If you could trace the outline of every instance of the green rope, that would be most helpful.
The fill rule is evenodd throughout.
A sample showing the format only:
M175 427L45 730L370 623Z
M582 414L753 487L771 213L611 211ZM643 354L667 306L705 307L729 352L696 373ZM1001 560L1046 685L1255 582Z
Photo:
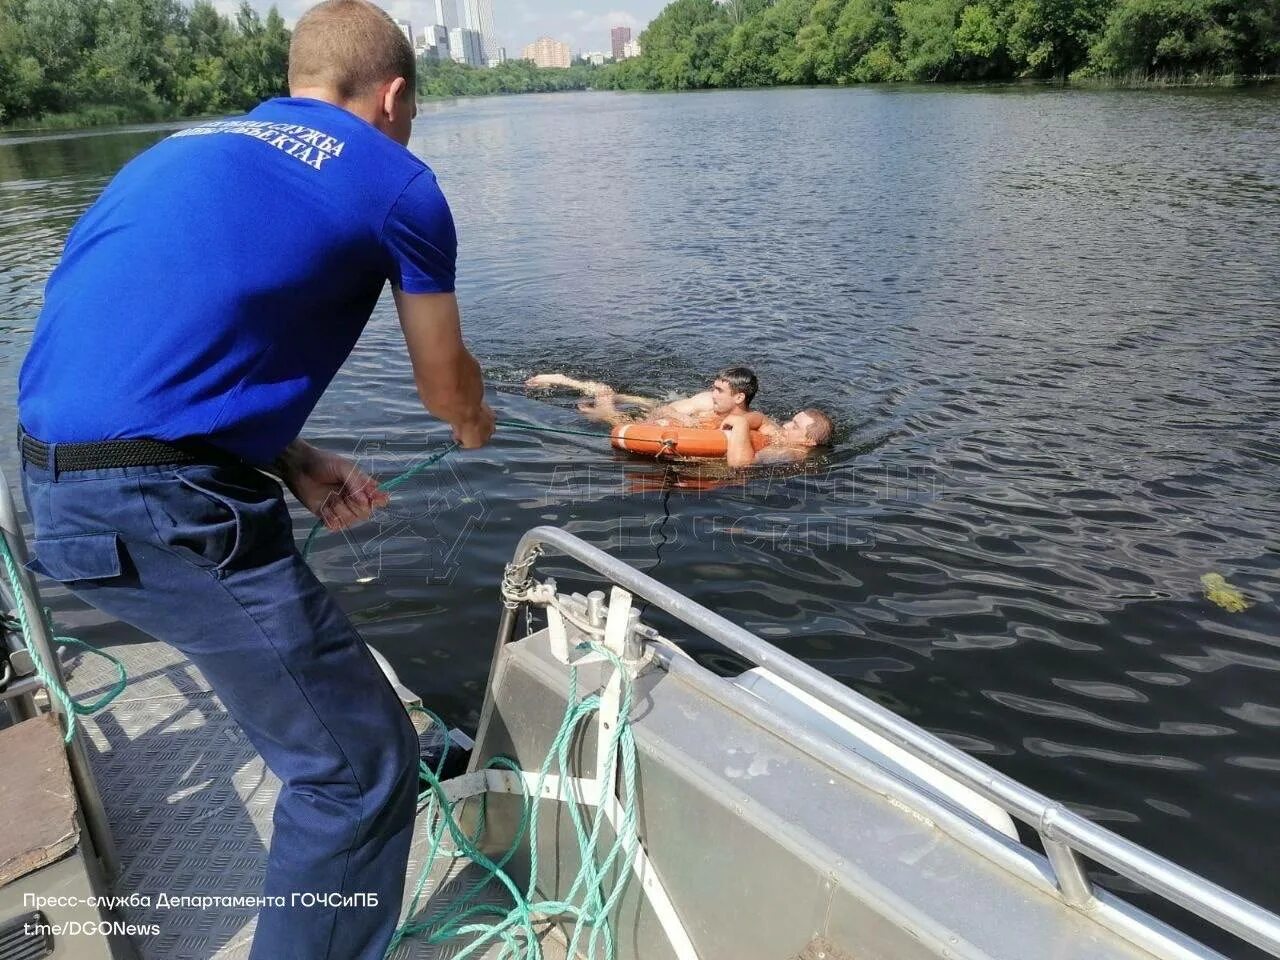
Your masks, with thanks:
M552 433L590 437L594 439L605 439L605 435L597 431L589 431L566 428L551 427L530 423L526 421L507 419L499 419L495 421L497 426L528 430L534 432Z
M102 710L116 699L128 685L125 665L116 657L76 638L53 636L54 643L74 646L107 659L116 669L117 679L105 694L91 703L82 703L74 699L38 654L31 638L32 632L26 609L25 595L16 562L5 539L0 536L0 554L14 597L17 622L37 675L49 694L58 700L67 719L64 740L69 743L74 736L77 716L88 716ZM441 460L460 445L452 441L442 449L382 484L383 489L391 490ZM542 426L518 420L497 420L496 425L533 431L599 437L598 433ZM323 521L317 521L310 531L302 549L304 558L309 554L315 540L324 528ZM51 619L46 609L45 624L49 636L53 635Z
M383 490L393 489L428 467L436 463L461 446L455 441L446 445L443 449L419 462L409 469L381 484ZM598 432L544 426L519 420L505 419L496 419L495 426L539 432L584 436L602 440L603 435ZM313 525L301 548L301 554L304 559L309 558L314 543L325 528L323 520L317 520Z
M456 442L451 442L439 451L425 458L407 470L381 484L382 489L387 490L393 489L417 474L441 460L460 445ZM317 520L310 530L301 550L301 554L304 559L308 558L315 541L325 528L323 520Z
M24 643L31 657L37 676L50 695L59 701L66 719L65 742L70 743L75 733L77 715L87 716L104 709L123 692L127 684L127 675L124 665L118 658L83 641L70 637L53 637L54 643L71 644L102 657L112 663L117 671L117 680L103 696L89 704L80 703L71 696L55 673L43 662L32 639L32 629L27 612L27 596L23 588L17 564L6 538L0 535L0 553L13 596L15 612ZM53 634L49 613L43 612L47 634Z
M601 699L598 693L579 701L577 667L570 669L569 689L563 722L546 755L533 791L523 789L520 821L510 847L495 861L486 856L477 844L486 824L487 796L480 793L477 829L471 837L464 834L438 778L445 756L433 772L420 762L420 774L428 786L418 799L430 840L428 855L409 903L408 920L398 928L387 950L387 957L406 939L420 936L433 945L471 935L475 938L453 957L462 960L496 939L504 943L498 960L541 960L541 945L533 924L539 916L569 917L574 921L568 956L575 956L585 931L590 928L584 956L593 960L602 945L604 960L614 960L616 948L610 918L622 896L638 850L635 740L628 721L633 698L629 679L622 686L618 722L610 736L604 770L612 769L621 756L623 814L612 845L601 859L596 853L606 815L599 807L590 824L567 789L572 767L570 754L578 728L600 710ZM545 783L554 771L560 787L554 801L565 801L576 833L580 867L568 891L558 900L538 900L535 891L539 857L538 824ZM416 916L433 866L442 854L468 859L482 870L482 877L451 903L421 917ZM503 869L519 849L526 834L530 839L530 882L523 892ZM510 898L510 906L487 903L467 905L484 888L496 880ZM508 757L489 758L483 769L504 768L521 775L520 767ZM622 662L602 645L580 645L600 652L626 677ZM443 723L426 709L418 708L443 728ZM616 866L618 879L610 887L609 874ZM611 797L613 784L602 785ZM446 833L453 847L445 850Z

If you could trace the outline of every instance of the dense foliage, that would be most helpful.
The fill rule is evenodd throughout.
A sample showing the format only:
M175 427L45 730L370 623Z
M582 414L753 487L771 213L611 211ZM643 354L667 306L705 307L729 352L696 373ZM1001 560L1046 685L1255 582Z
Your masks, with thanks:
M198 0L191 8L176 0L0 0L0 124L75 125L228 113L244 110L285 91L289 33L274 6L263 19L245 1L233 20L219 14L207 0ZM584 89L594 85L601 68L579 64L567 70L540 70L527 61L512 61L489 71L428 59L419 62L419 93L424 96L452 96Z
M579 64L567 70L539 69L525 61L512 61L491 70L432 60L421 61L418 87L424 97L587 89L689 89L729 86L1101 76L1130 80L1206 80L1226 75L1253 76L1280 73L1280 0L673 0L641 35L643 56L604 68ZM206 0L187 7L179 0L0 0L0 125L33 122L74 124L227 113L245 109L284 91L289 33L274 7L262 18L244 1L234 19L222 15Z
M289 34L274 6L264 18L243 2L233 22L204 0L189 8L176 0L0 0L0 123L64 114L73 120L126 120L229 112L251 106L284 90Z
M490 69L471 68L449 61L430 59L419 60L418 73L418 89L421 96L430 97L550 92L568 90L581 90L601 85L601 77L607 69L579 63L568 69L539 69L531 61L513 60Z
M1280 72L1280 0L771 0L674 0L640 36L644 56L618 65L608 76L611 87L669 89L786 84L822 84L896 80L917 81L1108 76L1126 80L1205 79L1228 75L1256 76Z

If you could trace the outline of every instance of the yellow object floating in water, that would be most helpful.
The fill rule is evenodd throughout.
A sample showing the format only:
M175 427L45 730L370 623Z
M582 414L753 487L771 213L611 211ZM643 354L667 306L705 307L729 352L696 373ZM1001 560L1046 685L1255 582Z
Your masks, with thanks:
M1206 573L1199 579L1204 589L1206 598L1218 605L1228 612L1235 613L1244 611L1251 605L1242 592L1228 583L1219 573Z

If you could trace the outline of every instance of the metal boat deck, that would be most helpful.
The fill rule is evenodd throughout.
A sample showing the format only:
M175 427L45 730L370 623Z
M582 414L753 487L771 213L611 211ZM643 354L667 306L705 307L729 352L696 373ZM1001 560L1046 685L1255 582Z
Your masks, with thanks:
M122 908L123 920L156 930L132 937L139 960L243 960L248 956L257 917L252 907L157 907L158 896L249 896L260 889L272 830L272 815L280 785L196 668L172 647L152 641L109 647L128 667L128 687L109 709L82 721L90 760L116 840L120 869L112 894L150 896L153 905ZM423 909L436 910L476 881L467 862L440 856L429 881ZM112 667L100 658L84 657L77 663L67 686L76 696L100 696L116 678ZM392 960L436 960L454 955L468 940L433 945L409 939L391 954ZM420 831L410 854L405 901L418 880L427 851ZM564 953L548 928L543 948L548 960L560 960ZM439 736L433 728L422 735L424 749L434 746ZM491 946L481 957L496 957L500 944Z

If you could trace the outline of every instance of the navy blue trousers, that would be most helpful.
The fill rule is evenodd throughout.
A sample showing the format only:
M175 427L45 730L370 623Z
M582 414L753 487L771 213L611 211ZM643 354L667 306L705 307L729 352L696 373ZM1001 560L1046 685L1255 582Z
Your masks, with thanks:
M401 704L358 634L298 553L280 484L250 468L237 466L145 467L52 473L27 464L22 483L35 529L33 570L59 581L93 607L179 649L197 666L283 785L274 811L274 829L262 894L285 902L260 912L251 960L380 960L393 933L401 904L417 794L417 737Z

